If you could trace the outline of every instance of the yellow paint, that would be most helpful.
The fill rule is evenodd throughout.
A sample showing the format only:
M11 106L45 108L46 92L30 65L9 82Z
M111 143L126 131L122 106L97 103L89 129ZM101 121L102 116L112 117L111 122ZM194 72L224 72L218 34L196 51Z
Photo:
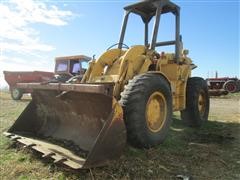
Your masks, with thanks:
M113 121L112 122L116 120L122 120L123 118L123 110L121 106L115 98L113 96L112 105L112 109L114 110L113 117Z
M198 107L200 114L200 116L204 116L204 115L206 108L206 103L205 98L206 100L205 96L205 92L203 91L201 91L198 98Z
M113 65L115 61L125 53L126 52L119 49L111 49L102 54L99 59L95 60L91 62L90 61L90 65L83 78L81 82L83 83L86 82L94 82L94 78L98 76L100 76L104 74L104 69L105 67L109 67ZM114 73L118 74L118 72L116 72Z
M145 113L148 129L153 132L157 132L160 131L163 126L167 116L167 105L166 100L163 94L157 91L158 92L154 92L149 98L146 107L146 113Z
M136 75L145 73L149 71L149 66L153 64L154 57L156 52L148 49L145 46L139 45L130 48L124 51L119 49L112 49L107 51L96 60L92 61L81 82L84 83L107 83L111 82L115 83L114 87L113 94L116 99L120 99L120 94L124 89L124 87L128 82L131 79ZM186 103L186 86L187 80L191 75L191 71L192 63L191 59L186 56L186 54L181 55L180 63L176 64L174 60L175 56L173 53L165 53L158 59L156 64L155 71L151 71L151 73L155 73L163 75L168 81L171 87L173 102L173 110L177 111L185 109Z

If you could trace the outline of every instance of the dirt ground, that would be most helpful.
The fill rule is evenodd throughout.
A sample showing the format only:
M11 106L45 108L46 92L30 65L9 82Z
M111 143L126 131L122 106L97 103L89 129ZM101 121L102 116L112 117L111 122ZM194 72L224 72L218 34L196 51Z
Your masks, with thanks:
M240 93L216 98L211 98L211 103L209 121L202 127L198 129L189 128L184 125L180 119L179 113L174 113L174 120L167 138L164 143L155 148L144 150L136 149L128 145L125 149L123 154L119 160L114 161L108 166L86 170L81 170L75 171L53 164L52 161L42 160L39 154L31 152L11 142L1 134L8 129L30 101L29 96L24 96L23 100L19 101L13 101L8 93L0 92L0 178L3 179L185 179L183 180L192 179L240 179Z
M210 114L211 116L216 118L216 120L221 121L221 116L223 122L233 122L240 123L240 104L239 97L237 96L227 96L225 97L217 98L215 97L211 98L211 105Z

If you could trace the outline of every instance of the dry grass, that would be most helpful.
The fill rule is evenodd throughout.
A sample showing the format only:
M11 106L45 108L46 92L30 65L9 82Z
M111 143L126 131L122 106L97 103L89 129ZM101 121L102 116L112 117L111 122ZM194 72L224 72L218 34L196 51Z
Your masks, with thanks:
M238 108L240 95L228 96L224 98L213 98L211 104L210 121L200 129L194 129L185 127L179 119L179 114L175 113L174 121L169 134L165 142L156 148L148 150L140 150L127 146L123 154L120 159L105 167L85 170L74 171L57 166L50 162L43 161L36 153L30 153L26 150L13 144L6 138L1 133L7 130L29 102L30 98L26 96L20 101L12 101L9 94L1 92L0 97L0 175L1 179L138 179L183 179L183 176L190 177L194 179L240 179L240 113Z

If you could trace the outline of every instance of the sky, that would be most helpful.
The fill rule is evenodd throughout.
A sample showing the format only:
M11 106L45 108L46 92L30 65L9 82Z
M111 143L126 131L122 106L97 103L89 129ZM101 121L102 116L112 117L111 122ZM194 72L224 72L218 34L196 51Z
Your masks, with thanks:
M83 54L89 56L96 55L96 59L110 46L118 42L123 15L123 7L138 1L136 0L87 0L48 0L44 1L24 0L0 0L0 88L8 84L4 81L3 70L14 71L31 71L35 70L54 71L54 58L57 56L63 56ZM240 77L240 63L239 52L240 48L239 27L239 12L240 4L239 0L172 0L181 7L181 34L183 38L184 48L189 50L189 56L198 67L193 72L193 76L213 77L217 70L220 77ZM129 21L124 42L130 46L144 43L144 27L140 18L135 15L131 15ZM173 15L169 14L161 16L160 28L158 35L158 41L171 40L174 38L174 20ZM171 52L174 48L170 48L156 49L159 51Z

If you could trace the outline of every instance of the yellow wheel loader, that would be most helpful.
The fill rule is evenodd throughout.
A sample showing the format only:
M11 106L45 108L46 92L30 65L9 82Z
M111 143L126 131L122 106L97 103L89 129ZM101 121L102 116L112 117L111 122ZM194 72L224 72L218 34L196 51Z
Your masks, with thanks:
M119 41L116 48L111 47L97 59L90 62L89 67L80 83L71 84L59 83L51 83L42 85L37 83L17 84L20 88L33 89L32 100L10 129L5 134L12 139L17 141L41 153L43 158L53 158L55 163L60 163L75 169L88 168L105 165L110 161L119 157L127 141L135 147L144 148L150 148L158 145L165 139L171 123L173 111L181 111L182 120L189 126L198 127L208 119L209 105L209 98L206 82L200 77L191 77L191 70L196 67L187 56L188 50L182 50L182 43L180 33L180 8L175 4L167 0L155 0L151 1L142 1L125 7L125 13ZM128 20L130 14L139 15L143 21L145 32L144 44L129 47L123 43ZM173 41L157 42L158 31L161 14L172 13L175 18L175 37ZM156 47L174 45L175 53L156 52ZM149 42L148 36L149 21L154 20L152 36Z

